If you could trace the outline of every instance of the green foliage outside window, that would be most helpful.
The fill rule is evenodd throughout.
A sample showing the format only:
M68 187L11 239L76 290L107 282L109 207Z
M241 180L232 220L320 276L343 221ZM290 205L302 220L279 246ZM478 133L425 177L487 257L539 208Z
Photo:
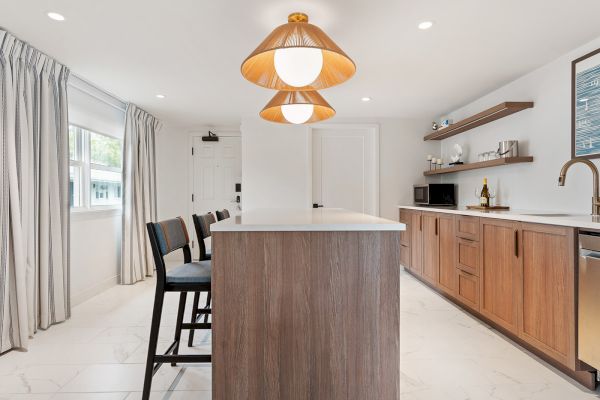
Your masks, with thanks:
M102 135L90 132L90 149L91 155L90 159L92 163L110 167L120 168L122 158L121 141L117 139Z

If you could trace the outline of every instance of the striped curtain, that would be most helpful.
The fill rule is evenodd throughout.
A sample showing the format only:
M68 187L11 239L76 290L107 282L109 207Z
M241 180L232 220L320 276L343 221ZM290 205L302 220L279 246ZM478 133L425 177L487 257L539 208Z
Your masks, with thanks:
M155 136L161 125L158 119L132 104L128 104L126 114L124 140L123 177L123 224L121 262L121 284L132 284L142 280L147 276L153 276L154 266L151 249L145 224L157 220L156 176L155 159Z
M40 328L45 329L55 323L63 321L70 317L69 266L69 185L67 90L68 69L5 31L0 30L0 225L0 353L13 348L27 348L29 338Z

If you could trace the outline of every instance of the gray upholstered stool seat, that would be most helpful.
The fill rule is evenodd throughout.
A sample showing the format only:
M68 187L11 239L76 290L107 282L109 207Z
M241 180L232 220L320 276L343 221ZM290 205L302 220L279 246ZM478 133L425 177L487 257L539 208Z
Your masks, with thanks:
M197 261L184 264L167 271L166 278L167 283L207 283L211 282L211 263L209 259L205 261Z

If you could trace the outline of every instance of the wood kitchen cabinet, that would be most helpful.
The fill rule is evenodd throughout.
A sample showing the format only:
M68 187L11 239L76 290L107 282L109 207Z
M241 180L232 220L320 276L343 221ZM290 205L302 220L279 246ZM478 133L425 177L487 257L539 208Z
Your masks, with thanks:
M411 224L410 235L410 271L417 275L421 276L423 272L423 227L422 212L418 211L412 211L410 217Z
M439 237L438 214L433 213L423 212L422 217L423 262L422 277L435 286L437 285L439 276L439 260L440 256L439 251Z
M518 335L518 313L520 301L520 276L518 240L520 223L510 221L481 218L480 223L480 310L481 314L510 332Z
M456 298L464 304L476 311L479 311L479 278L469 273L459 269L456 269Z
M456 267L461 270L475 276L479 276L480 250L480 246L479 242L460 238L457 238L456 243Z
M411 261L411 253L410 244L412 223L411 218L411 213L409 210L401 209L399 213L399 222L406 224L406 230L400 233L400 264L409 269L410 269Z
M411 213L409 210L401 209L399 213L399 222L403 223L407 226L405 231L401 231L400 236L400 244L404 246L410 246L410 229L412 225L411 222Z
M575 287L575 230L571 228L545 225L521 223L519 250L522 269L522 275L519 335L524 340L571 369L575 369L576 356Z
M451 299L471 310L474 315L486 318L492 325L503 329L508 335L565 371L572 377L589 387L594 385L594 378L577 359L576 242L576 228L520 222L494 218L458 215L428 211L409 210L409 241L411 272Z
M455 249L455 234L454 227L455 223L453 215L445 214L438 214L439 248L439 264L438 287L449 295L454 295L456 287Z
M471 216L456 216L456 235L457 237L473 241L479 241L480 219L479 217Z

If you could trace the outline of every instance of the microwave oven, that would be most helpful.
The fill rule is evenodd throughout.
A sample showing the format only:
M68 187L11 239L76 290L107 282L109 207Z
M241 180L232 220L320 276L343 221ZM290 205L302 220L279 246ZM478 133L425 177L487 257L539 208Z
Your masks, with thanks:
M417 205L440 206L456 206L456 201L455 184L437 183L429 183L431 184L414 185L414 203Z

